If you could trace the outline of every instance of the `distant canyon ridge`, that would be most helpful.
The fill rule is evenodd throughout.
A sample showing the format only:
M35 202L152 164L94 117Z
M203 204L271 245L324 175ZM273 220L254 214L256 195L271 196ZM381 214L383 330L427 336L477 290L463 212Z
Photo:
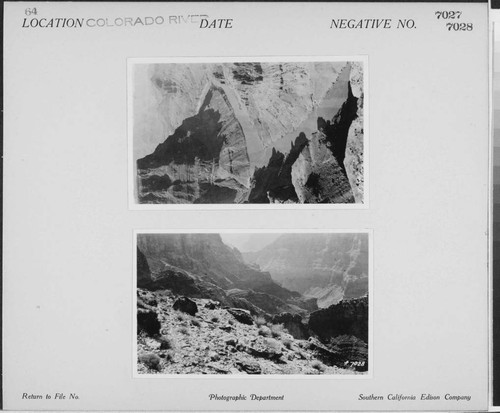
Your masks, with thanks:
M364 103L363 62L298 62L188 63L133 64L133 149L135 168L137 202L148 204L208 203L213 204L251 203L364 203Z

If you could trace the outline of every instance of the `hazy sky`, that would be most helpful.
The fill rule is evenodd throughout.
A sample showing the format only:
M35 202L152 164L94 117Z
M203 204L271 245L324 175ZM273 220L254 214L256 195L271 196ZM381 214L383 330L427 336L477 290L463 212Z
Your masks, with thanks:
M224 243L237 248L241 252L251 252L258 251L270 244L282 235L284 235L280 233L221 233L220 235Z

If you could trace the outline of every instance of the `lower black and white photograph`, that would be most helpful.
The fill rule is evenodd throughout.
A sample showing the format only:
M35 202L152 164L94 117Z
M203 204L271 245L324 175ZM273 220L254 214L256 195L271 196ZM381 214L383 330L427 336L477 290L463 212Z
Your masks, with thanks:
M134 351L136 377L159 377L170 375L311 375L364 377L371 372L369 355L371 311L369 304L371 283L371 231L346 231L339 232L187 232L180 233L147 231L135 233L136 292L134 309L136 337Z

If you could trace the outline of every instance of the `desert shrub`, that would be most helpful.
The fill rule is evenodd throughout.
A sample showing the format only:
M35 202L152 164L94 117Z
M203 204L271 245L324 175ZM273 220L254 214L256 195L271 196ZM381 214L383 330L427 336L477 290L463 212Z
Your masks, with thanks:
M138 358L139 362L143 363L145 366L153 370L160 371L161 368L160 365L161 360L159 356L153 353L143 353L138 356Z
M254 321L255 321L255 323L258 327L266 325L267 323L264 317L260 316L258 317L256 317Z
M185 321L186 318L185 318L184 314L183 314L179 312L178 312L177 316L177 320L181 322Z
M271 328L271 334L273 338L280 338L281 336L284 332L284 328L282 324L277 324L279 325L272 325Z
M178 329L179 333L186 335L189 335L189 331L188 328L183 326Z
M217 316L212 316L211 319L212 322L217 323L219 321L219 317Z
M191 322L191 324L197 327L200 327L201 324L200 323L197 319L193 319Z
M265 337L271 337L271 330L266 326L261 326L258 331L258 335Z
M312 367L317 370L321 372L323 372L325 369L325 367L323 363L318 360L314 360L311 364Z
M165 356L165 360L168 362L172 362L173 360L173 352L171 351L167 351L169 352L166 352Z
M171 338L166 336L162 336L158 341L160 342L160 349L162 350L166 350L173 349L175 346L174 340Z
M291 349L292 348L293 340L292 340L288 338L284 338L282 341L283 345L288 349Z
M280 342L272 338L267 338L266 341L266 343L269 349L277 353L281 351L282 347Z

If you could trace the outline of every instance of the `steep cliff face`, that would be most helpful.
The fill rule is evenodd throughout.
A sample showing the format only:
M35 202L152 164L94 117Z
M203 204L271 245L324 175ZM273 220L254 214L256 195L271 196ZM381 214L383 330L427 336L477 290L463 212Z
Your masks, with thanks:
M315 303L303 298L300 293L287 290L273 281L269 273L260 271L245 264L240 253L224 244L218 234L139 234L137 240L138 250L138 282L140 273L144 274L142 257L146 258L151 274L151 283L144 282L144 276L141 276L142 286L153 290L168 289L175 293L200 298L211 298L227 304L242 307L253 311L252 305L267 313L273 314L285 311L296 313L303 313L317 309Z
M320 338L322 342L327 342L333 338L344 335L353 336L367 343L368 341L368 298L367 296L358 299L344 300L337 304L311 313L308 325L310 330Z
M138 287L143 287L148 285L151 281L151 273L149 265L147 259L139 248L137 248L137 283Z
M151 81L156 91L159 115L165 132L156 148L147 156L137 159L137 189L139 203L287 203L320 202L335 203L362 202L362 124L362 65L347 62L283 63L240 63L171 65L155 65L152 69ZM140 124L141 109L134 107ZM349 168L343 166L348 152ZM352 92L351 82L355 82L355 92Z
M327 145L326 136L321 132L317 132L312 135L312 139L304 147L293 166L291 172L291 179L298 198L301 203L350 203L354 202L352 190L342 164L333 154Z
M137 161L139 173L139 197L142 201L151 203L205 202L210 203L234 203L238 194L249 183L250 165L242 129L234 114L223 90L219 88L210 88L202 105L197 114L184 120L171 136L157 147L153 153Z
M358 63L353 63L350 75L350 82L352 94L357 100L356 117L352 122L349 128L346 145L344 164L345 168L355 200L359 203L362 203L364 199L364 164L363 160L364 152L364 131L363 127L364 111L364 97L363 74L362 66Z
M303 148L307 145L308 141L305 135L302 132L291 146L289 153L285 155L273 149L272 154L267 166L256 170L252 180L252 184L248 200L249 203L297 203L299 200L295 187L292 181L292 168Z
M270 273L274 279L286 288L317 299L319 307L327 307L338 302L344 298L358 298L368 293L368 234L345 233L343 234L285 234L260 251L244 254L245 259L251 263L257 264L262 270Z

